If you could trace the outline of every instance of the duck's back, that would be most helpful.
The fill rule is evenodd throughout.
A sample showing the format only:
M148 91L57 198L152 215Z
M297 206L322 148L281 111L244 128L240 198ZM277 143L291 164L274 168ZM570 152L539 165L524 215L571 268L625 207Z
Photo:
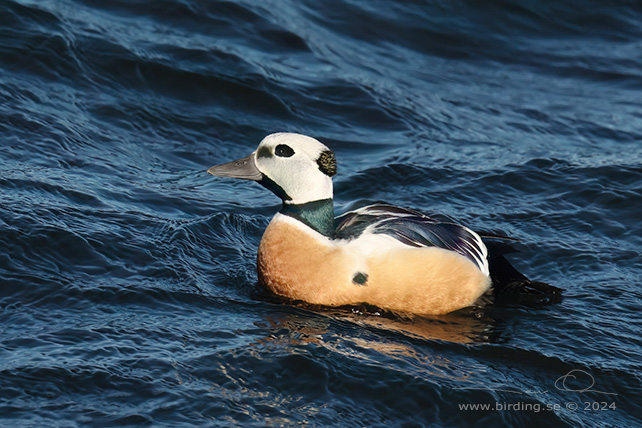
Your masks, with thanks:
M345 217L337 229L337 233L345 235L330 239L313 230L297 220L278 213L267 228L260 245L258 257L259 280L274 293L290 298L316 304L337 306L365 302L388 310L426 314L442 314L471 305L490 287L490 278L476 254L453 250L432 244L420 243L406 233L404 227L417 229L417 225L403 225L397 220L397 231L401 231L401 235L395 236L393 222L373 233L363 226L364 218L351 217L352 223L348 224ZM410 238L414 239L412 244L403 241ZM355 227L363 229L357 232Z

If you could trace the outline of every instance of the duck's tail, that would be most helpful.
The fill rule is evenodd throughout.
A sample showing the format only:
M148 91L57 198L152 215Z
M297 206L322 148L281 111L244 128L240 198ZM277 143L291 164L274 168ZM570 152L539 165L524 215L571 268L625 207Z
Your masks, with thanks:
M488 250L489 270L493 286L492 295L496 304L542 305L561 301L562 295L562 289L542 282L529 280L526 276L521 273L506 259L505 255L519 251L507 242L516 240L502 236L486 233L479 233Z

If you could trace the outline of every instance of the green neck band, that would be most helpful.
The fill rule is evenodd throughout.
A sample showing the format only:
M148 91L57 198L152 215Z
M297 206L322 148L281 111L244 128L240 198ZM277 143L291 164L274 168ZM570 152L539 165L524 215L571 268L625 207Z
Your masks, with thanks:
M331 237L335 230L333 198L319 200L297 205L284 203L280 212L284 214L299 220L313 229L327 237Z

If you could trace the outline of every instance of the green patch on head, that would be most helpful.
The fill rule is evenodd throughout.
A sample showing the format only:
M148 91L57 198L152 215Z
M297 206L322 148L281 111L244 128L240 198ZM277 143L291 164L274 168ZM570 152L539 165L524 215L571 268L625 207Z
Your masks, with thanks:
M318 168L319 166L320 171L327 175L331 177L337 173L337 165L336 158L333 152L329 150L324 150L321 154L317 160Z

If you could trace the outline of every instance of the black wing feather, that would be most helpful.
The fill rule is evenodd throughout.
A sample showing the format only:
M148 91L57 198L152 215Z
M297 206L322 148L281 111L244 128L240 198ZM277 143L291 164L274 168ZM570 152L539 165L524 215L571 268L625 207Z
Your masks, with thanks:
M488 267L493 284L493 294L497 303L543 304L561 301L563 290L548 284L530 280L514 268L504 256L517 250L510 244L519 240L499 234L485 231L473 232L444 216L429 217L417 211L384 204L377 204L346 213L336 219L336 228L334 237L338 239L355 239L366 231L385 234L393 237L406 245L418 247L431 246L452 250L468 258L483 270L482 265Z
M416 211L384 204L378 204L365 207L348 213L338 218L334 237L340 239L349 239L358 237L368 229L372 233L386 234L393 237L406 245L417 247L435 247L447 249L458 253L469 259L482 269L487 268L486 260L486 249L478 236L470 230L454 222L447 217L433 218Z

